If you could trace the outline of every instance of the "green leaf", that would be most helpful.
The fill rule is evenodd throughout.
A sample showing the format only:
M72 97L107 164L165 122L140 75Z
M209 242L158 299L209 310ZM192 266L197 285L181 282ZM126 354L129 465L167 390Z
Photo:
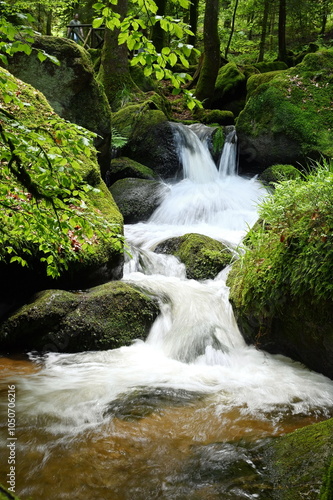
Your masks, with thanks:
M171 66L174 66L177 62L177 57L175 53L171 53L168 59L169 59L169 62Z
M99 28L104 22L105 21L104 17L100 17L102 18L96 18L94 19L92 24L93 28Z

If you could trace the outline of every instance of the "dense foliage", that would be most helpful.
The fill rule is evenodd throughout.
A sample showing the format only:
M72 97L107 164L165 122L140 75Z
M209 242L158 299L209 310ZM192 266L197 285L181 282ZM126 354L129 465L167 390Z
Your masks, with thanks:
M293 296L301 296L309 294L314 302L332 298L333 284L331 280L333 256L333 163L319 166L304 177L277 183L273 194L267 197L260 210L260 221L247 235L245 252L231 272L237 275L237 286L233 291L234 297L244 310L254 307L264 315L266 310L272 314L282 311L285 303Z
M92 164L96 159L92 141L93 135L84 129L60 119L49 109L48 116L44 116L38 93L33 94L27 85L17 82L6 70L0 72L0 166L0 262L11 263L15 262L28 267L37 257L45 267L48 276L57 277L67 268L71 260L81 260L83 255L88 256L92 246L111 238L116 248L120 249L122 244L119 227L114 226L103 218L97 209L93 209L88 200L89 194L97 189L90 184L98 183L94 177ZM16 26L4 19L1 25L0 49L3 62L16 51L23 51L30 55L33 38L32 30L23 26ZM39 52L41 61L48 56L44 52ZM97 180L100 175L96 172Z

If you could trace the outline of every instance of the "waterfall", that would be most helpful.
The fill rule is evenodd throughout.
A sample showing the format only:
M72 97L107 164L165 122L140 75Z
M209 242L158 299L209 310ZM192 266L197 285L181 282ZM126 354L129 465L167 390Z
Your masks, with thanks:
M245 179L236 175L236 137L234 129L227 138L218 171L209 153L204 135L200 138L191 128L175 125L179 156L184 168L184 179L168 185L162 202L148 222L125 226L125 235L131 256L127 256L123 280L153 297L159 303L160 313L145 341L138 340L129 346L107 351L71 354L49 353L43 357L31 356L33 368L25 374L21 369L4 379L3 393L11 383L17 387L19 409L17 423L17 477L24 478L24 484L17 489L18 496L62 500L67 498L104 499L206 498L207 494L214 498L261 498L263 480L255 464L249 473L251 462L245 451L252 446L258 463L257 442L331 415L333 406L333 382L282 356L273 356L246 345L238 329L228 298L227 268L212 280L195 281L187 279L184 265L174 256L154 253L156 246L166 239L190 233L205 234L225 243L235 253L247 230L257 220L257 205L267 192L256 179ZM3 421L7 421L7 400L0 403ZM233 471L246 470L244 481L241 475L233 482ZM75 471L59 481L59 470ZM1 440L5 450L8 437L7 433ZM252 478L258 477L258 487Z
M236 130L234 126L227 127L227 134L225 139L225 143L223 149L220 159L219 166L219 177L223 178L237 174L237 139Z

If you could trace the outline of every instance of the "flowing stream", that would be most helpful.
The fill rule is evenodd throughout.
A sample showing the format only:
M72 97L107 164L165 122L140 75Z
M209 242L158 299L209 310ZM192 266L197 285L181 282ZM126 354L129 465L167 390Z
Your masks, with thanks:
M264 478L265 465L260 462L260 447L266 440L333 415L333 382L282 356L273 356L246 345L237 327L228 298L225 270L214 279L200 282L186 279L185 267L174 257L153 252L157 245L169 238L193 232L210 236L227 244L236 256L243 236L257 218L257 204L267 193L256 179L240 178L236 172L237 143L234 129L229 135L217 169L204 143L191 128L174 125L185 177L175 183L165 183L161 192L161 203L148 222L125 226L125 233L132 254L125 266L124 281L139 287L158 299L161 311L146 341L137 341L131 346L109 351L72 354L51 353L42 357L31 355L29 360L0 358L2 398L1 417L1 448L6 451L5 401L8 384L16 384L17 438L16 492L23 499L43 500L82 499L86 500L207 499L271 499L271 486ZM0 467L0 481L6 484L7 462L2 460Z

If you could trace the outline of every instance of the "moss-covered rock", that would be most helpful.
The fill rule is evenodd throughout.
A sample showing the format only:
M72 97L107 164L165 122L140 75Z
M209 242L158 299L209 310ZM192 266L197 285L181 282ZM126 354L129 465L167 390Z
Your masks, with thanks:
M232 112L231 111L221 110L204 110L204 112L201 118L201 121L206 124L216 124L225 126L228 125L233 125L234 123L234 116Z
M63 118L79 125L97 134L95 141L96 147L100 153L100 162L104 172L110 159L111 121L111 110L102 86L96 80L91 59L87 51L73 41L63 38L48 36L36 36L33 46L38 49L43 50L47 53L58 58L60 65L56 65L48 59L41 63L34 52L29 56L23 53L17 53L13 58L9 58L9 71L14 75L42 92L56 113Z
M262 62L255 63L252 65L262 73L272 72L281 70L285 70L289 67L288 66L285 62L281 61L277 61L267 62L262 61Z
M121 154L130 158L149 167L164 179L174 177L180 168L179 160L174 141L174 137L173 130L164 112L156 109L156 104L151 101L145 103L134 105L127 105L113 115L113 124L117 131L129 139Z
M232 253L226 246L216 240L204 235L192 233L179 237L171 238L160 244L156 247L155 252L160 253L172 254L179 258L186 266L186 278L198 280L212 279L230 263L232 258Z
M245 108L238 117L236 124L241 145L240 160L243 165L248 163L249 169L255 167L260 171L275 163L288 164L305 164L309 159L317 159L323 155L329 157L333 156L333 119L330 88L332 84L333 74L333 49L328 49L309 54L305 57L302 63L286 71L276 74L272 79L270 74L269 81L262 81L262 76L251 76L249 83L251 94Z
M247 343L255 345L269 352L284 354L333 379L332 253L332 223L333 176L329 169L321 167L301 179L293 179L276 183L274 192L261 207L260 214L260 222L249 231L245 240L246 250L234 264L228 276L228 284L230 288L230 299L233 306L237 322Z
M253 93L259 86L267 83L271 81L276 75L281 74L281 73L286 70L278 70L276 71L272 71L261 74L255 74L250 77L247 81L247 99L249 99Z
M111 185L118 180L128 178L135 178L152 180L157 179L158 175L153 170L148 167L126 157L120 157L118 158L114 158L111 162L110 168L108 170L106 175L107 185Z
M301 172L297 168L292 165L273 165L262 172L259 177L259 180L266 184L274 185L274 183L283 181L293 179L301 178Z
M48 290L41 292L34 296L31 302L23 306L8 318L0 327L0 344L3 350L12 351L25 350L75 352L91 350L100 350L116 348L129 344L135 339L146 339L151 326L159 311L155 301L142 292L127 284L119 281L114 281L91 289L85 292L75 293L58 290Z
M81 259L69 261L67 271L64 270L57 281L46 276L44 266L40 261L40 255L37 247L31 248L31 254L27 257L29 264L28 269L14 263L10 264L2 262L0 266L0 275L1 283L6 285L1 287L0 294L0 315L23 297L38 290L54 286L73 289L93 286L111 279L119 279L122 275L123 254L122 250L114 245L115 241L110 237L101 242L97 240L91 244L89 252L82 253ZM17 90L22 101L27 104L20 109L8 103L6 113L13 114L23 127L32 128L39 127L41 131L48 130L50 120L54 120L54 127L58 126L67 131L75 142L76 136L79 143L82 131L72 124L67 123L54 112L41 92L16 78L0 67L1 76L18 86ZM101 178L100 171L97 161L95 151L92 147L85 155L82 151L80 158L73 152L73 160L79 160L78 166L83 179L95 189L88 192L88 209L115 227L115 234L122 234L123 219L111 195ZM13 234L13 246L19 248L27 244L22 240L22 236L18 231L15 238ZM44 152L47 153L50 146L47 142L44 146ZM16 185L14 181L11 189L15 190ZM66 149L66 155L70 154Z
M134 178L127 178L119 180L112 185L109 189L123 216L125 224L129 224L146 221L152 214L159 205L165 191L165 186L158 181Z
M305 427L285 436L276 439L264 448L264 462L268 465L265 474L273 484L274 500L300 500L306 498L313 500L327 500L333 498L332 466L333 430L333 419Z
M246 92L246 78L242 71L237 66L235 63L231 62L220 68L215 85L214 95L212 99L211 107L223 109L226 105L230 106L230 102L238 100L241 98L245 100Z
M17 496L9 491L4 487L0 484L0 500L20 500Z

